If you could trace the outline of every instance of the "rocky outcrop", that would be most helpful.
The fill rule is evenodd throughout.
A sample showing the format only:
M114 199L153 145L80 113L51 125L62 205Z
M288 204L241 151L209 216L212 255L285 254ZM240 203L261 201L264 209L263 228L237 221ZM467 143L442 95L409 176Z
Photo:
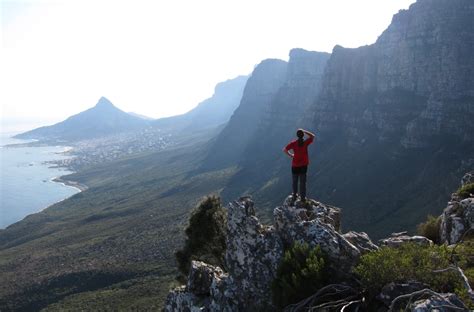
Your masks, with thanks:
M351 243L358 248L359 251L363 254L374 251L376 251L380 248L372 242L368 235L364 232L359 232L351 231L344 234L343 233L343 237Z
M400 232L398 233L392 233L391 237L385 238L380 240L380 244L384 246L392 247L396 248L403 244L410 243L415 243L421 246L429 246L433 245L433 241L423 236L415 235L416 236L411 236L406 232Z
M436 311L440 312L463 311L470 311L456 295L451 293L443 294L429 297L431 298L419 300L414 303L411 311L416 312L427 312Z
M266 226L261 223L255 215L254 203L248 198L243 198L228 205L228 222L227 239L226 264L230 278L233 283L227 283L225 287L221 287L220 292L225 293L228 287L239 289L237 296L232 298L234 306L241 310L250 304L255 307L268 306L271 301L271 283L275 276L277 267L283 254L283 241L273 226Z
M441 242L445 242L449 244L454 244L460 241L464 234L468 231L474 231L474 198L472 197L464 199L454 192L451 197L451 201L449 201L441 216L440 233ZM461 181L461 187L468 184L472 183L474 175L471 171L464 175Z
M274 210L274 220L276 230L286 246L290 246L295 242L306 242L312 247L319 245L322 250L326 252L330 260L331 265L347 273L360 256L360 251L343 236L338 231L340 213L340 209L333 207L327 206L316 201L310 200L303 206L298 200L295 205L291 205L291 199L287 198L284 205Z
M244 197L228 205L226 265L227 272L223 273L221 269L199 262L193 261L188 279L187 287L181 287L171 292L167 298L166 311L181 311L185 308L191 311L199 309L207 309L211 311L259 311L272 308L271 291L271 284L276 275L278 266L283 256L285 247L290 246L296 242L304 242L312 246L318 245L326 253L335 272L343 272L347 275L360 256L361 251L338 232L340 221L340 208L328 206L314 200L310 200L305 203L298 201L294 202L290 195L283 204L274 210L274 226L262 225L255 215L254 202L248 197ZM374 246L366 234L353 233L349 236L363 237L365 246Z

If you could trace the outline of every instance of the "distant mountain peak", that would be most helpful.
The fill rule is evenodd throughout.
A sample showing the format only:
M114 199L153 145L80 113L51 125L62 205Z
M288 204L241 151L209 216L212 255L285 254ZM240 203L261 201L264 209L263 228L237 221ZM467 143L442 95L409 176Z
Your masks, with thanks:
M112 102L105 97L102 96L97 103L95 107L103 107L116 108L112 103Z

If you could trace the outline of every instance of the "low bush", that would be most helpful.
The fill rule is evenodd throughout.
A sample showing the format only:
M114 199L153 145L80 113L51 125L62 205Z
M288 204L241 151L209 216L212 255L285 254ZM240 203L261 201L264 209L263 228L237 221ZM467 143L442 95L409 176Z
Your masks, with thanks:
M272 295L275 306L282 308L290 304L298 302L310 296L323 286L327 284L328 278L327 259L319 246L311 248L305 243L295 243L290 249L286 250L283 258L278 268L276 277L272 284Z
M441 240L440 237L440 233L441 217L435 217L431 215L428 215L427 219L425 222L421 223L417 226L417 232L418 234L426 237L432 240L434 243L439 244Z
M465 185L458 189L456 193L462 198L467 198L474 194L474 183L467 183L469 184L465 184Z
M189 220L189 224L185 230L186 237L184 247L175 254L178 264L178 268L182 275L181 278L188 275L190 266L192 260L196 260L203 261L209 264L216 265L223 267L226 247L226 211L221 205L219 197L213 196L208 196L202 201L192 213Z
M454 261L465 271L472 285L474 257L474 246L470 243L460 244L454 251L446 245L425 247L414 244L405 244L398 248L382 247L377 251L363 255L359 263L354 270L369 293L374 296L380 293L383 286L391 282L398 282L417 281L427 284L433 290L439 292L454 292L459 295L462 299L466 298L467 293L462 283L459 274L453 271L438 273L432 271L448 268Z

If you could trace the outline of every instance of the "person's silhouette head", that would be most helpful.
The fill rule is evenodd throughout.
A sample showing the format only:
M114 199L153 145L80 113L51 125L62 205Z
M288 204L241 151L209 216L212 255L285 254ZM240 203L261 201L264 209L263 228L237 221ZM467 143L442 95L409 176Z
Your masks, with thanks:
M304 137L304 133L302 129L298 129L296 133L296 134L298 138L298 139L302 139Z
M302 129L298 129L296 133L296 134L298 138L298 142L299 146L302 146L304 143L304 133Z

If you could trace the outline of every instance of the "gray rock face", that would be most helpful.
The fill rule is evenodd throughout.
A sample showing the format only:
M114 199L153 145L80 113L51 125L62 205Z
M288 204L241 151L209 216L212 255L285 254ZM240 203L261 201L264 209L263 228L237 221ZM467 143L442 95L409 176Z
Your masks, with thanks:
M309 200L306 208L298 207L298 201L296 205L290 205L290 201L287 199L284 205L275 209L274 214L275 226L277 231L284 242L287 246L291 246L295 242L306 242L312 247L319 245L327 254L335 268L338 268L348 272L351 267L360 256L360 251L339 233L337 232L336 228L339 224L340 209L326 206L318 202Z
M190 271L188 277L188 281L186 286L181 286L171 291L168 295L165 303L164 312L176 312L187 311L191 312L204 311L208 311L211 301L209 296L212 290L213 284L220 280L225 278L226 276L220 268L205 263L200 261L192 261Z
M168 294L165 304L164 311L167 312L178 312L185 311L194 312L203 311L209 303L201 303L201 300L197 296L192 293L187 291L185 286L182 286L175 289Z
M463 186L467 184L474 183L474 172L469 172L465 174L461 180L461 186Z
M393 17L391 24L378 39L375 44L354 49L347 49L336 46L328 63L319 100L315 102L314 121L320 130L334 131L342 129L348 137L351 144L358 145L365 139L372 138L374 133L376 140L400 143L406 148L419 148L439 144L439 140L444 136L450 135L461 141L473 141L474 137L467 134L474 132L472 101L474 97L474 58L472 54L474 43L474 8L471 0L423 0L411 5L409 10L401 11ZM466 114L464 118L458 118L460 114Z
M248 307L250 302L255 308L271 305L271 283L275 277L277 268L283 253L283 245L280 237L273 227L262 225L256 217L253 202L248 198L243 198L228 205L228 221L226 263L229 275L232 277L233 287L238 288L237 306L241 309Z
M343 237L359 249L359 251L363 254L374 251L376 251L380 248L372 242L368 235L364 232L359 232L351 231L344 234L343 233Z
M449 202L447 207L443 211L441 218L440 234L441 241L450 244L454 244L458 242L467 230L474 229L474 198L467 198L460 201L456 200L453 200Z
M474 230L474 197L463 199L455 193L452 193L451 199L441 215L440 234L441 242L450 244L454 244L460 241L466 231ZM461 180L461 187L474 181L474 172L467 172Z
M186 290L196 295L210 295L210 288L214 278L219 277L223 275L223 271L219 267L215 267L204 263L200 261L192 261L187 285Z
M437 296L433 296L427 299L421 300L416 301L413 306L411 310L413 312L428 312L432 311L443 312L450 312L455 310L455 308L449 308L453 306L456 307L460 311L469 311L465 306L459 299L455 294L448 293L443 295L442 293L440 297Z
M418 244L422 246L429 246L433 245L433 242L429 239L423 236L411 236L407 235L407 232L401 232L399 233L393 233L390 237L383 239L380 240L380 244L383 245L390 247L398 247L406 243L414 243Z
M179 309L202 309L206 311L261 311L265 309L272 309L271 290L271 284L276 275L277 269L284 252L284 245L290 246L296 242L304 242L312 246L319 245L327 254L337 271L343 271L347 273L356 262L361 252L343 236L337 230L340 223L340 208L328 206L313 200L308 200L306 204L299 201L293 203L290 197L285 200L284 204L274 209L274 226L268 226L261 224L255 214L254 204L249 197L244 197L228 205L226 266L229 272L223 273L220 269L200 262L193 261L187 287L181 287L171 292L167 298L166 311L184 311ZM360 235L366 245L373 245L367 235Z

